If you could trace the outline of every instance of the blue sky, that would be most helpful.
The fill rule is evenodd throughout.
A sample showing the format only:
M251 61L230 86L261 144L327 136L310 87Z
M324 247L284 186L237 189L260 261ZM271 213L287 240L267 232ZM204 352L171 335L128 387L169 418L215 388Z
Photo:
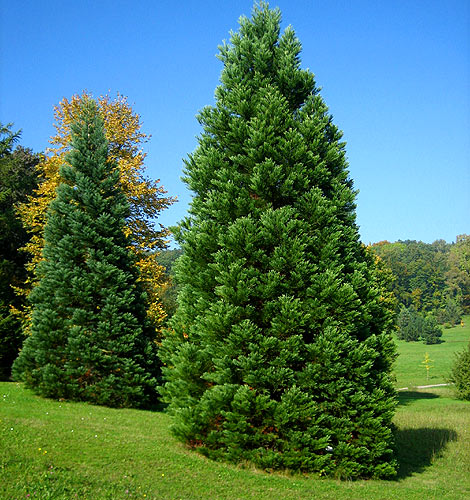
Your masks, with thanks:
M457 234L470 233L470 2L466 0L342 0L280 0L269 5L281 7L284 28L291 23L303 46L302 67L311 69L338 127L344 131L352 180L360 192L357 199L358 222L362 240L366 243L383 240L414 239L430 242L440 238L453 242ZM147 174L160 180L170 194L178 196L179 202L165 212L158 221L166 225L176 224L185 214L191 195L181 181L183 158L197 146L196 136L202 131L194 116L204 105L211 104L223 65L215 57L218 45L238 28L239 15L251 13L253 1L214 0L142 1L0 0L0 119L24 130L21 143L37 151L44 150L53 131L53 106L61 100L85 89L97 96L106 92L126 94L143 121L143 131L153 136L147 146Z

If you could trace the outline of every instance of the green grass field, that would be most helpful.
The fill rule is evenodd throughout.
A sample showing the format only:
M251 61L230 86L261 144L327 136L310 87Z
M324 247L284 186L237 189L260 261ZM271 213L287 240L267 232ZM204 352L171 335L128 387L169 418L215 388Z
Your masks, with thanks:
M116 410L79 403L58 402L37 397L17 383L0 383L0 499L100 500L105 499L274 499L457 499L470 498L470 403L455 400L449 387L404 391L399 393L399 405L395 419L399 476L395 481L339 481L303 475L268 474L254 469L213 462L187 449L173 438L168 430L171 420L166 414L134 410ZM426 382L425 370L419 365L426 349L435 361L435 370L429 383L445 382L446 368L452 360L452 352L463 347L470 336L469 328L459 327L445 332L446 342L437 346L399 345L402 355L397 365L397 384L413 386ZM438 371L438 359L442 364Z
M464 349L470 340L470 316L463 317L464 327L459 326L449 329L444 329L442 338L444 342L440 344L430 345L426 345L422 342L407 342L397 340L399 356L395 365L396 384L397 388L401 388L406 387L411 388L422 385L430 385L446 383L449 372L453 362L455 353ZM429 374L429 380L426 376L426 370L422 362L427 352L433 361Z

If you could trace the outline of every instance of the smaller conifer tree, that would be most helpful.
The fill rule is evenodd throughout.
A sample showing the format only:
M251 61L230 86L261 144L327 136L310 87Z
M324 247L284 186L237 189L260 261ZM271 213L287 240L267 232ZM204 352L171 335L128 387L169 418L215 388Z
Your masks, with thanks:
M450 376L449 381L455 385L454 388L456 394L459 399L470 401L470 341L467 346L463 351L456 353Z
M437 323L436 319L431 315L430 315L423 319L422 326L421 338L425 344L437 344L442 342L441 338L442 336L442 329Z
M115 407L143 406L152 402L157 372L154 337L155 333L149 325L146 316L143 293L139 287L136 268L124 230L125 219L129 214L129 205L119 186L119 171L107 162L108 146L104 133L104 124L98 113L95 101L89 99L83 103L80 115L72 127L71 150L60 172L64 181L58 186L56 199L50 204L45 230L45 242L42 261L39 268L39 282L30 295L33 311L31 333L13 367L14 377L22 380L39 394L49 397L83 400Z
M414 307L406 308L402 305L397 321L398 328L397 335L400 340L404 340L408 342L421 340L428 344L436 344L441 342L442 332L434 316L430 315L425 317L412 308Z

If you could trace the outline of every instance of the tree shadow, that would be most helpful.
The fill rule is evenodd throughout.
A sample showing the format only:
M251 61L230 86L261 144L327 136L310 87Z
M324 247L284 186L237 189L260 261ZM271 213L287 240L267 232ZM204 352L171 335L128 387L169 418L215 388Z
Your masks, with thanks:
M399 391L398 394L398 406L404 406L412 403L417 400L428 399L432 399L439 398L439 395L431 392L409 391Z
M457 433L451 429L435 428L397 429L395 435L397 456L399 467L397 478L398 480L403 479L415 473L420 473L426 468L432 465L433 460L441 456L448 443L457 439Z

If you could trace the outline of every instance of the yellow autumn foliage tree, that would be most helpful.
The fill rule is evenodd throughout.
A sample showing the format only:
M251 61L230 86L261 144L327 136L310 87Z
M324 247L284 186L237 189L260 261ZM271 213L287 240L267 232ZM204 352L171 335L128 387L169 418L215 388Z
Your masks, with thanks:
M152 180L145 176L145 156L142 146L150 137L141 131L141 123L139 115L134 112L125 97L118 94L113 100L108 94L97 99L99 111L105 123L106 137L109 143L109 161L119 169L121 186L130 204L130 215L127 220L125 231L130 243L129 247L136 254L141 280L148 296L148 315L158 331L166 315L159 300L160 291L166 286L164 268L156 262L157 250L166 248L169 231L159 224L157 229L154 223L160 212L172 204L176 198L165 196L167 193L157 180ZM56 188L61 182L59 171L60 166L65 163L65 156L69 147L71 135L70 127L80 109L82 101L92 96L84 91L81 95L74 95L70 100L65 98L55 107L55 123L56 133L50 140L51 147L46 152L45 160L37 166L42 183L28 200L17 209L24 225L31 232L31 239L24 249L32 256L28 268L30 276L25 289L17 291L27 295L37 278L37 267L42 258L42 251L44 244L44 229L48 206L55 197ZM24 311L25 327L28 328L30 311Z

